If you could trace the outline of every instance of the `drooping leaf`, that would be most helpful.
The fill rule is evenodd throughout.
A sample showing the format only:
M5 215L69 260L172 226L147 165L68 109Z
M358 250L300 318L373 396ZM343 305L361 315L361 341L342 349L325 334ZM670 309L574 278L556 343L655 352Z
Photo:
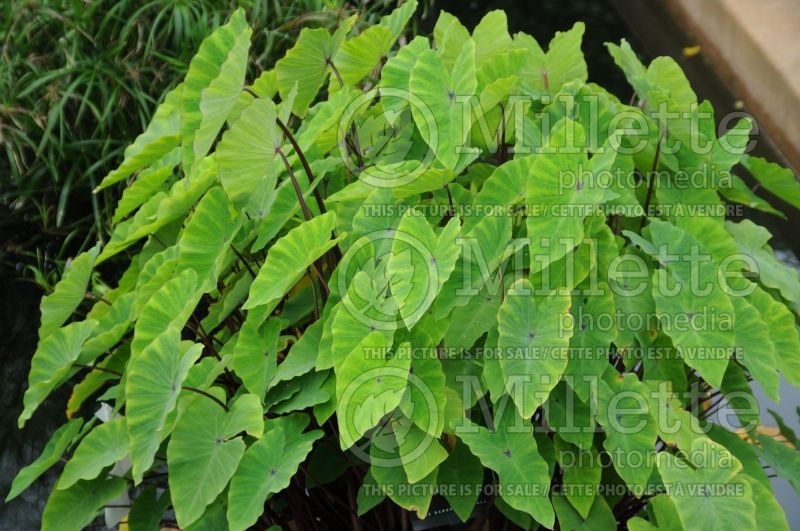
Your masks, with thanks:
M163 492L159 495L156 486L149 486L140 493L135 499L127 518L127 524L130 531L151 531L158 530L165 512L169 505L170 501L168 492Z
M610 455L617 473L623 478L633 492L640 495L644 492L655 464L655 443L658 436L656 421L650 410L648 399L650 395L649 388L641 382L632 374L618 377L612 388L604 381L599 381L598 396L599 411L598 420L607 435L603 444Z
M243 85L252 30L247 25L243 8L232 13L229 22L216 30L201 43L199 50L190 63L181 94L181 124L180 131L184 174L189 175L196 162L205 156L236 103Z
M399 450L400 445L392 431L384 429L379 429L372 438L370 446L370 465L369 473L374 479L378 492L372 495L382 493L404 509L416 512L418 517L422 519L426 517L430 506L437 480L438 469L433 470L428 476L418 481L412 485L408 480L400 459Z
M65 490L57 489L53 490L48 500L42 515L41 529L54 531L71 530L79 531L92 522L97 514L105 505L125 492L127 483L124 479L103 477L88 481L80 481Z
M97 264L109 259L132 245L144 237L154 233L178 219L182 218L217 178L217 167L215 156L211 155L199 161L191 175L175 182L167 193L159 192L149 199L136 213L133 217L116 225L109 241L96 261Z
M505 409L502 417L495 419L496 425L493 431L466 420L462 429L457 430L458 436L480 460L483 465L497 472L501 497L512 507L529 515L545 527L552 527L554 520L554 512L548 497L550 478L547 464L539 453L530 423L523 420L509 404Z
M107 312L99 317L91 336L82 347L78 362L82 364L89 364L93 362L101 355L114 347L130 328L136 316L134 304L134 294L129 292L118 297L111 305Z
M234 531L246 529L255 523L261 513L264 501L272 494L280 491L288 486L291 478L311 450L313 443L323 435L322 431L314 430L303 433L309 422L308 416L300 414L269 420L265 423L265 435L246 450L236 471L232 478L228 496L227 518L230 529Z
M275 318L269 318L263 325L258 317L262 312L255 310L248 313L248 317L242 326L233 353L233 369L241 379L246 389L263 400L277 372L277 345L280 332L284 328L286 321Z
M198 276L192 269L187 269L165 282L146 303L134 328L134 333L131 345L131 356L133 360L158 337L173 326L179 331L185 324L191 314L201 295L197 290Z
M61 327L67 320L85 297L95 260L100 250L100 246L98 245L77 256L71 263L61 279L56 285L52 293L42 298L40 306L41 320L39 328L39 341Z
M761 447L756 450L759 456L781 477L788 481L796 492L800 492L800 455L796 449L778 442L771 437L759 434L758 439Z
M18 425L21 429L44 399L69 376L73 364L78 358L82 346L97 325L96 321L89 320L72 323L53 332L41 340L31 360L31 368L28 380L28 387L23 397L24 408L18 419Z
M126 456L128 452L126 426L124 416L103 423L96 427L84 437L65 466L58 483L58 489L64 489L68 488L80 480L91 480L97 477L103 468L112 465Z
M154 163L171 152L180 145L181 107L181 102L184 85L180 84L167 94L164 101L159 105L145 131L137 137L133 143L125 149L124 159L121 165L106 176L96 188L96 192L125 179L134 173Z
M243 308L247 309L265 306L270 311L274 306L302 276L307 268L336 244L337 240L330 238L335 225L336 217L334 212L328 212L309 221L290 231L272 246L265 261L251 287L249 296Z
M792 171L777 164L768 161L760 157L746 156L742 160L743 164L747 169L765 189L772 193L779 198L795 207L800 209L800 183Z
M771 490L762 483L747 476L742 476L749 484L752 490L754 503L756 512L755 517L757 530L773 530L788 531L790 528L785 513L784 508L779 504Z
M196 344L187 348L180 343L180 335L174 327L170 327L145 347L143 351L129 362L125 388L127 419L126 423L134 481L138 483L152 463L161 441L166 434L162 432L168 415L174 408L182 385L192 365L201 354L202 345Z
M447 458L447 452L436 439L405 417L399 416L392 421L392 429L398 444L398 455L409 483L414 484L427 477L436 470L439 465Z
M337 415L341 447L346 449L354 445L367 431L375 426L387 414L399 405L405 391L411 359L402 349L390 353L389 346L384 335L377 331L370 334L352 350L336 373Z
M790 301L796 312L800 312L800 274L794 269L779 261L767 243L772 237L771 232L747 219L738 223L726 222L726 228L734 237L741 252L751 257L755 264L755 272L762 283L767 287L778 290L785 299Z
M566 531L579 531L602 530L613 529L616 525L616 519L611 509L605 499L599 496L595 498L588 515L583 517L572 507L567 499L563 496L553 496L553 505L557 515L560 528Z
M72 443L83 425L83 419L78 418L71 420L57 429L51 437L36 460L19 471L13 481L6 497L6 503L15 498L44 473L57 463L65 451Z
M205 293L214 286L225 258L225 252L229 247L241 221L231 210L227 197L220 187L213 187L203 197L187 222L178 245L177 264L178 270L191 269L197 273L199 288Z
M252 426L254 420L260 421L263 414L257 398L252 404L248 401L248 411L244 414L240 413L235 406L240 402L240 398L229 411L224 411L220 405L205 397L197 397L182 414L170 439L167 449L167 459L169 471L169 483L172 502L179 525L184 528L196 521L224 489L235 472L244 453L246 444L236 435Z
M691 466L668 452L659 452L657 461L658 470L664 482L668 496L675 504L683 528L694 529L723 530L735 526L739 529L756 529L755 515L756 509L752 495L752 490L748 482L737 475L741 468L741 463L730 455L724 447L705 438L698 438L687 451L692 458Z
M789 383L794 386L800 385L800 347L800 332L797 327L795 317L789 309L760 287L756 286L746 298L758 311L769 329L770 337L775 347L774 351L777 367ZM744 364L749 367L749 360L745 359Z
M652 292L655 300L657 313L662 327L688 365L696 369L712 386L719 387L734 347L735 335L730 325L726 326L724 320L733 320L734 309L729 297L721 288L717 278L716 268L711 261L690 261L679 258L706 253L694 237L668 222L653 219L648 226L648 233L658 253L654 258L660 261L662 268L654 271ZM712 307L720 319L720 323L702 322L697 316L707 314Z
M438 478L438 484L446 486L443 494L454 511L462 522L466 522L477 502L480 493L474 486L481 484L483 479L483 469L479 460L470 451L466 444L462 442L457 442L455 448L440 467Z

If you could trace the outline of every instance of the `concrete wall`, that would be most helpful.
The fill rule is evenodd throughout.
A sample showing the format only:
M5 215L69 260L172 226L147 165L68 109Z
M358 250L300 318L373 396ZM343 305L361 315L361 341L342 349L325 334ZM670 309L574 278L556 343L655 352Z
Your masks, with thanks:
M742 100L762 128L766 130L777 148L795 170L800 169L800 3L796 0L667 0L667 4L679 21L701 46L702 51L729 87L732 93Z

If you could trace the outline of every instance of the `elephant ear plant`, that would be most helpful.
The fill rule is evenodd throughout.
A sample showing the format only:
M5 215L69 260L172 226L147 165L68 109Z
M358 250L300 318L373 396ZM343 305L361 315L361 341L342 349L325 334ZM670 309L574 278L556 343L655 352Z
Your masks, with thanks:
M583 24L556 35L546 48L524 33L510 36L503 11L490 12L471 32L447 12L441 14L430 37L408 38L404 29L418 6L411 0L356 35L349 17L334 30L304 29L286 55L256 79L245 80L251 32L240 10L203 42L185 77L99 188L123 187L111 241L76 257L53 292L42 299L39 337L19 425L59 386L71 386L66 418L38 459L19 473L7 499L15 497L53 464L65 462L43 513L44 529L70 530L89 525L105 509L106 524L153 530L161 523L187 529L404 529L425 518L486 528L709 529L788 529L761 461L798 487L798 456L790 429L774 437L761 430L751 383L778 401L780 379L800 386L800 281L769 247L770 231L744 218L745 207L784 216L730 170L745 169L766 191L800 207L800 186L791 172L749 154L751 121L744 117L719 136L711 104L699 101L675 61L665 57L643 66L627 43L607 47L636 92L628 104L589 81L581 47Z

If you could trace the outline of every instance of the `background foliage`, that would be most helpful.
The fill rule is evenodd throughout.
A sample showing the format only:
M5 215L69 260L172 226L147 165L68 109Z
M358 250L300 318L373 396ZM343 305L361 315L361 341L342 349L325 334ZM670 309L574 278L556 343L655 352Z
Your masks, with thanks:
M132 1L14 0L3 3L0 14L0 236L0 272L33 278L44 286L52 286L66 258L85 248L90 240L106 239L115 198L111 191L97 196L90 193L106 173L120 163L123 150L148 123L156 106L188 70L188 63L202 40L226 19L233 8L245 7L253 27L253 54L247 70L255 76L281 56L304 25L330 26L357 8L368 22L394 2L387 0L366 3L331 0L232 0L170 0Z

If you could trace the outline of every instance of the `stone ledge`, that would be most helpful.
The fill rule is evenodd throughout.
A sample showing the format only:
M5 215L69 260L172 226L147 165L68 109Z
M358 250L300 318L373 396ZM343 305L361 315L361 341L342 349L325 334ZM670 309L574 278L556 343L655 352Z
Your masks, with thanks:
M800 62L800 11L794 0L667 0L667 5L679 21L701 46L704 53L735 96L742 100L762 128L769 132L769 136L788 163L796 169L800 167Z

